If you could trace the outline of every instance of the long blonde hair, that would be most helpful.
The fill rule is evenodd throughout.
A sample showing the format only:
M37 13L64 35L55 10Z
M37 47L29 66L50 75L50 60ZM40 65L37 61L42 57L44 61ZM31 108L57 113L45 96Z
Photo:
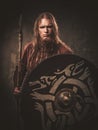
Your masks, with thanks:
M33 35L33 39L34 45L40 44L39 43L39 33L38 29L39 23L41 20L41 19L45 18L51 20L53 28L53 37L54 43L58 43L57 44L62 42L60 38L59 39L59 35L58 26L55 18L51 13L47 12L44 12L40 14L36 20L34 24Z
M34 53L31 53L31 56L28 64L31 62L33 62L33 58L34 60L37 55L38 52L39 54L39 50L38 50L40 47L40 42L39 29L38 31L39 24L41 21L41 19L45 18L50 20L52 24L53 29L52 36L52 42L53 43L49 44L51 51L52 49L52 54L55 53L56 53L58 46L58 45L63 44L61 45L65 46L66 50L69 48L65 45L64 41L63 43L59 36L58 26L55 18L50 12L44 12L40 14L37 18L34 24L33 33L33 38L32 42L34 51ZM47 52L48 54L48 51Z

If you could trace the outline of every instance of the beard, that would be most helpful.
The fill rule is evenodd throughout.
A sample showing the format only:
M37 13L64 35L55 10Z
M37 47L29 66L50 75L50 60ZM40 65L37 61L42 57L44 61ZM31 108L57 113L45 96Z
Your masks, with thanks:
M47 48L47 47L51 47L54 41L51 37L47 37L44 39L40 39L40 45Z
M56 51L57 49L57 44L55 43L53 38L44 38L46 39L42 39L39 44L39 48L44 48L47 52L48 53L52 53Z
M46 37L40 40L42 45L43 44L54 42L52 41L54 40L50 37Z

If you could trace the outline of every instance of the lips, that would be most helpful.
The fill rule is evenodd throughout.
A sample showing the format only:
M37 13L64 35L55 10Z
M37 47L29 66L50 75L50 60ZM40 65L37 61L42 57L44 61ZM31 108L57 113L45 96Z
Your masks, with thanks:
M49 37L49 35L45 35L42 37Z
M50 37L50 35L49 34L45 34L45 35L42 36L44 37Z

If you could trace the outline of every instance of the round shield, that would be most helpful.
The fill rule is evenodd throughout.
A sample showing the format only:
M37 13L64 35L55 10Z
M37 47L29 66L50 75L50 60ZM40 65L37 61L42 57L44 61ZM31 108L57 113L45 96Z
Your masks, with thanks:
M24 118L29 120L29 123L34 124L31 126L37 129L48 130L64 130L74 125L79 124L86 121L91 119L96 116L98 110L97 106L98 102L97 98L98 94L97 87L98 84L97 79L97 73L98 71L96 67L90 62L85 59L75 55L65 54L61 54L63 55L57 55L49 58L40 63L36 68L29 73L27 75L23 85L22 104L22 110L23 116Z

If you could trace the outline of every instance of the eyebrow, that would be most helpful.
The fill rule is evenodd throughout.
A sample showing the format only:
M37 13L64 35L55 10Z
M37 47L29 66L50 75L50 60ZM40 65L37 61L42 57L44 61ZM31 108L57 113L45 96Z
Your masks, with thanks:
M53 27L52 23L51 25L40 25L39 28L42 28L47 27L52 28Z

